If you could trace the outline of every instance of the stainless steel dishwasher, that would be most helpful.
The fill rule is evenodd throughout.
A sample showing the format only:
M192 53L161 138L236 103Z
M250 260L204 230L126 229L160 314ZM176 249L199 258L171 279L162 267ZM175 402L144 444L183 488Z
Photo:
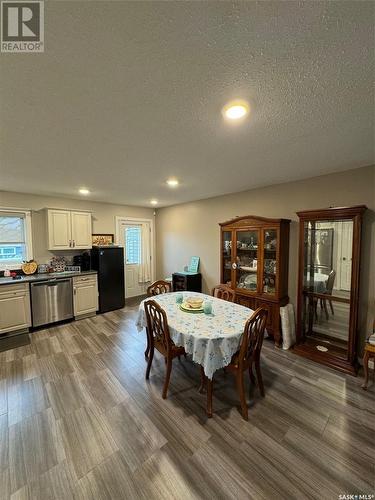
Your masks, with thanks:
M67 319L73 318L73 305L72 282L71 278L62 278L60 279L54 279L33 283L31 283L32 322L34 327Z

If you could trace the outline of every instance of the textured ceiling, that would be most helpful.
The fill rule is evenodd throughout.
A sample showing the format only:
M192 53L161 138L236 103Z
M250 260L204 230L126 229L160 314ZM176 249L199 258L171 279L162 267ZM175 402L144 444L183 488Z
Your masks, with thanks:
M90 187L94 200L147 206L151 197L156 197L162 206L367 165L374 163L374 2L341 1L273 2L76 2L46 1L45 6L45 54L0 54L1 88L0 189L52 195L75 197L80 186ZM252 109L250 117L244 124L234 126L223 121L221 107L232 98L248 99ZM173 191L165 185L165 178L173 175L181 179L181 186Z

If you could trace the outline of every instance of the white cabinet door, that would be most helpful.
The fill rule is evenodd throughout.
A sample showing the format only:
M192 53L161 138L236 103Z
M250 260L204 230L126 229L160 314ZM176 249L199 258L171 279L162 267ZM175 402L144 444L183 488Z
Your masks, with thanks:
M96 276L91 276L86 278L83 277L73 278L74 296L74 315L75 317L91 313L95 313L98 309L98 289Z
M84 212L80 212L73 211L71 214L72 242L72 247L78 249L87 249L92 248L92 218L91 213Z
M1 288L0 299L0 333L4 333L28 328L31 324L30 298L27 289L7 292L7 285L3 285Z
M70 211L56 210L48 210L48 250L65 250L71 248L71 215Z

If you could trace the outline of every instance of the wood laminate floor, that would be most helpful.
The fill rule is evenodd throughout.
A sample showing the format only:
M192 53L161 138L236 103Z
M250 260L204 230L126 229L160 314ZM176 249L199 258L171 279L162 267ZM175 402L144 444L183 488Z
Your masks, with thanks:
M374 384L366 392L361 389L361 380L337 373L288 352L276 350L270 342L264 343L262 368L267 396L263 400L256 389L250 390L248 423L243 420L237 410L238 402L232 377L221 372L216 374L214 392L214 417L208 420L205 415L205 395L198 394L199 368L188 360L175 360L168 399L162 401L161 394L165 366L162 358L156 355L149 383L144 378L146 365L144 358L145 336L136 331L134 323L137 308L137 304L118 311L32 333L30 345L0 353L0 498L5 499L156 499L337 499L344 494L374 494L375 420L375 397Z

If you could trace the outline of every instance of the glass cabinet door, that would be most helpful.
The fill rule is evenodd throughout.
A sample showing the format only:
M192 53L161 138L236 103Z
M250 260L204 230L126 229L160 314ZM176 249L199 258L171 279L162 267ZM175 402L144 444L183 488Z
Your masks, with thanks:
M233 263L232 256L232 231L222 231L222 263L223 267L222 272L222 282L227 285L231 287L231 283L232 261Z
M302 332L306 341L317 345L317 349L323 352L329 351L339 357L346 358L349 337L351 280L353 236L353 220L339 220L325 221L314 220L304 222L303 296Z
M276 293L277 281L277 259L278 237L278 233L277 229L264 229L263 234L263 293L273 295Z
M259 248L259 230L237 230L235 233L236 251L235 268L235 282L236 288L243 289L250 292L257 292L259 279L258 281L259 268L258 264L259 260L258 256Z

